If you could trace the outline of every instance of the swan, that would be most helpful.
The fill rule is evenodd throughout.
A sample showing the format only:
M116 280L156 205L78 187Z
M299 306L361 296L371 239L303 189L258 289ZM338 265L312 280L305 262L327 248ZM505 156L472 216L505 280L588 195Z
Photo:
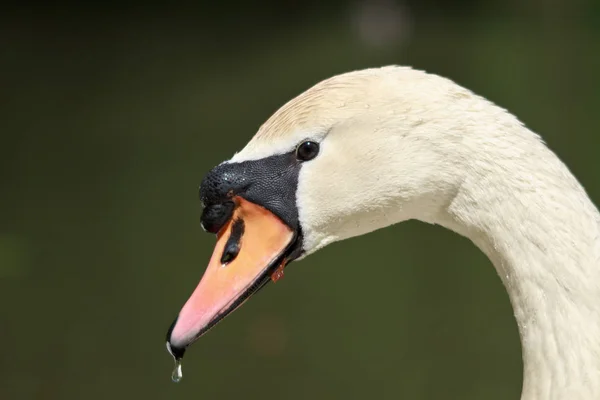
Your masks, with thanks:
M217 235L215 248L204 275L167 333L167 348L178 362L188 346L270 281L280 279L288 262L303 259L326 245L411 219L442 226L470 239L491 260L509 295L522 343L523 373L522 399L600 399L600 214L579 182L541 139L510 113L448 79L408 67L386 66L341 74L322 81L282 106L267 120L243 149L207 173L200 186L203 229Z

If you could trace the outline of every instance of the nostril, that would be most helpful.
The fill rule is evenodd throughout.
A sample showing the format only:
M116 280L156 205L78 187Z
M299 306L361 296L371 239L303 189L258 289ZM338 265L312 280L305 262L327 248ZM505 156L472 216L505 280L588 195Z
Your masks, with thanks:
M223 253L221 259L221 264L225 265L231 262L236 258L239 253L241 246L241 241L245 228L244 223L242 219L236 219L233 223L230 236L227 241L225 245Z
M232 243L228 242L224 250L223 254L221 258L221 264L225 265L229 263L235 259L239 253L240 248L238 243Z

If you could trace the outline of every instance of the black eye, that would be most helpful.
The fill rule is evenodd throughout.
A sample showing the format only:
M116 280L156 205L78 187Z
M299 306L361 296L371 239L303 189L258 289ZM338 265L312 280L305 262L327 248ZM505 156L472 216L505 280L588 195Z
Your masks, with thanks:
M296 156L298 160L303 161L308 161L314 159L318 155L319 151L319 145L317 142L309 141L305 141L298 145L296 152Z

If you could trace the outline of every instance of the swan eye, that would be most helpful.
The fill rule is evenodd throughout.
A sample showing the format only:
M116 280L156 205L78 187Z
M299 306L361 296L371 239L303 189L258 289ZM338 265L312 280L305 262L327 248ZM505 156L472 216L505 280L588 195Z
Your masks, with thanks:
M303 161L308 161L314 159L318 155L319 151L319 143L312 141L305 141L298 145L296 152L296 156L298 160Z

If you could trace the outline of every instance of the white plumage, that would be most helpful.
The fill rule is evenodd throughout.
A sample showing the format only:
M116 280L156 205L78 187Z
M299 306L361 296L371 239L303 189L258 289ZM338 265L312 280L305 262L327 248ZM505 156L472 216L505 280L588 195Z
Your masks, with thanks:
M366 233L404 220L415 219L443 226L469 238L491 259L510 296L521 337L524 365L523 399L600 399L600 215L584 190L567 168L544 143L513 116L499 107L444 78L403 67L385 67L348 73L323 81L286 104L269 119L244 149L233 157L233 161L255 159L292 150L302 139L310 138L321 142L321 154L301 169L297 198L305 248L309 254L330 243Z

